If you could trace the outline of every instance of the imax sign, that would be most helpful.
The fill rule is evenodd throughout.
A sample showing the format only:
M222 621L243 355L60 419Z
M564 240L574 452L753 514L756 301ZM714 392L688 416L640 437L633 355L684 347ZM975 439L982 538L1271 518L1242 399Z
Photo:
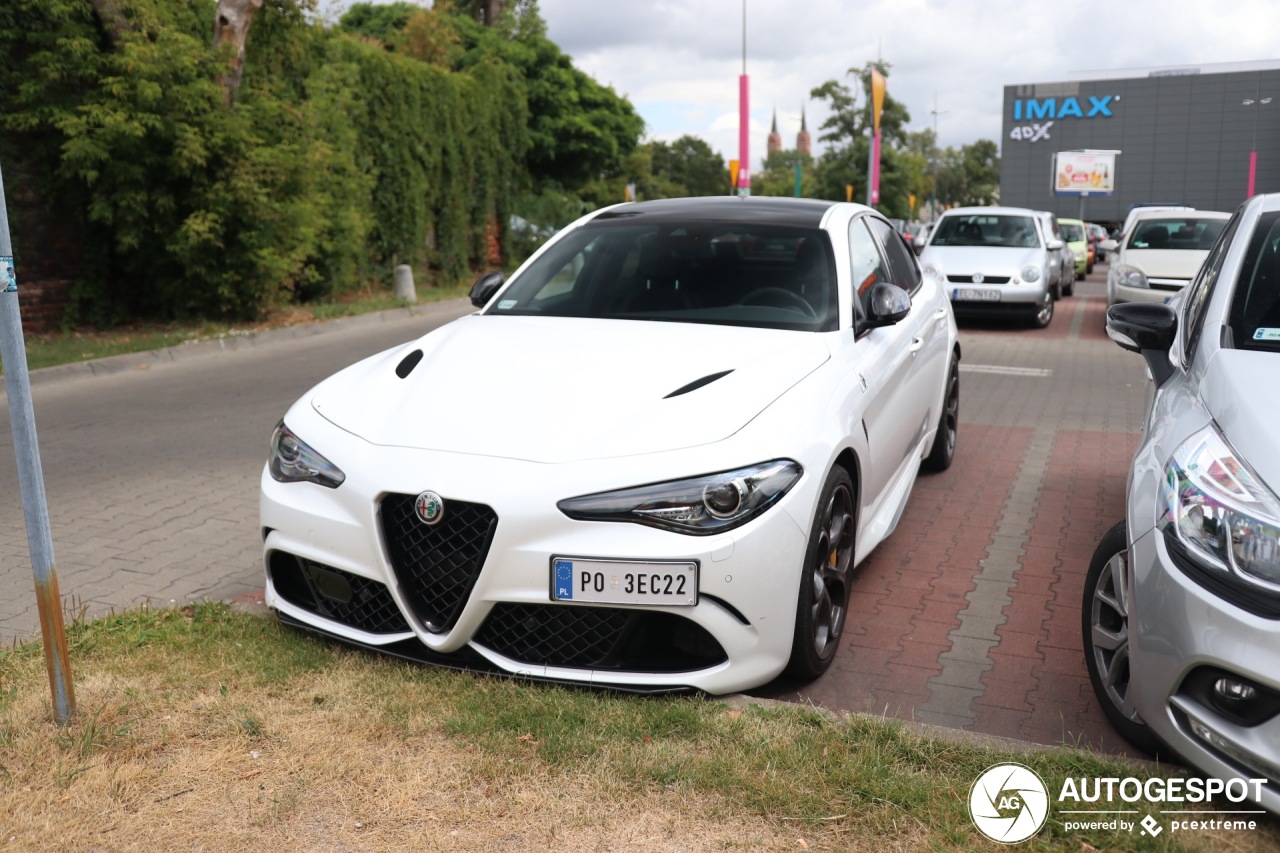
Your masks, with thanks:
M1088 96L1088 106L1083 106L1077 97L1035 99L1033 98L1015 100L1013 106L1013 121L1053 120L1072 118L1112 117L1111 101L1119 99L1114 96Z

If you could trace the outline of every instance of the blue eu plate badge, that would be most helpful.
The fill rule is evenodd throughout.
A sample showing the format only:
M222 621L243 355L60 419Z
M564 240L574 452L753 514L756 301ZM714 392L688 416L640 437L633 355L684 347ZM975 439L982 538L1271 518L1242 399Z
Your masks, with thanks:
M556 593L554 597L558 600L571 600L573 596L573 562L568 560L555 560L555 579Z

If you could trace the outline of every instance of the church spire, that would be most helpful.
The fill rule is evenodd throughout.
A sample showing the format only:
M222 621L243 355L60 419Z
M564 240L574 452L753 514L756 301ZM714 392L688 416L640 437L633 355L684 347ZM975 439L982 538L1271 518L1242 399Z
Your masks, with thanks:
M773 117L771 131L768 137L766 149L767 156L782 150L782 139L777 127L777 113L775 107L773 113Z
M812 139L807 127L804 105L802 103L800 130L797 135L796 142L796 149L808 156L812 156Z

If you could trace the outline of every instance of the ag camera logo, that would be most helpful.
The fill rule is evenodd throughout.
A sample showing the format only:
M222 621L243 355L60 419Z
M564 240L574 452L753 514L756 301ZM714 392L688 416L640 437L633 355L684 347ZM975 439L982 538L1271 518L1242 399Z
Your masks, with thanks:
M982 773L975 782L970 792L969 807L971 818L979 831L988 838L999 843L1011 844L1023 841L1033 836L1044 826L1049 812L1049 798L1046 785L1037 773L1020 764L1006 763L992 766Z

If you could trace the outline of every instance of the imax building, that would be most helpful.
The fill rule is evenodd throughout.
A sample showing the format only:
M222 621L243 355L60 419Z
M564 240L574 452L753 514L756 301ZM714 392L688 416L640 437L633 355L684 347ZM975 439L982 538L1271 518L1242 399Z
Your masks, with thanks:
M1049 210L1061 216L1118 224L1134 204L1151 203L1183 204L1206 210L1234 211L1251 193L1280 192L1280 60L1088 73L1078 81L1011 85L1004 88L1000 204ZM1071 152L1115 153L1110 193L1088 185L1063 191L1055 180L1058 155Z

